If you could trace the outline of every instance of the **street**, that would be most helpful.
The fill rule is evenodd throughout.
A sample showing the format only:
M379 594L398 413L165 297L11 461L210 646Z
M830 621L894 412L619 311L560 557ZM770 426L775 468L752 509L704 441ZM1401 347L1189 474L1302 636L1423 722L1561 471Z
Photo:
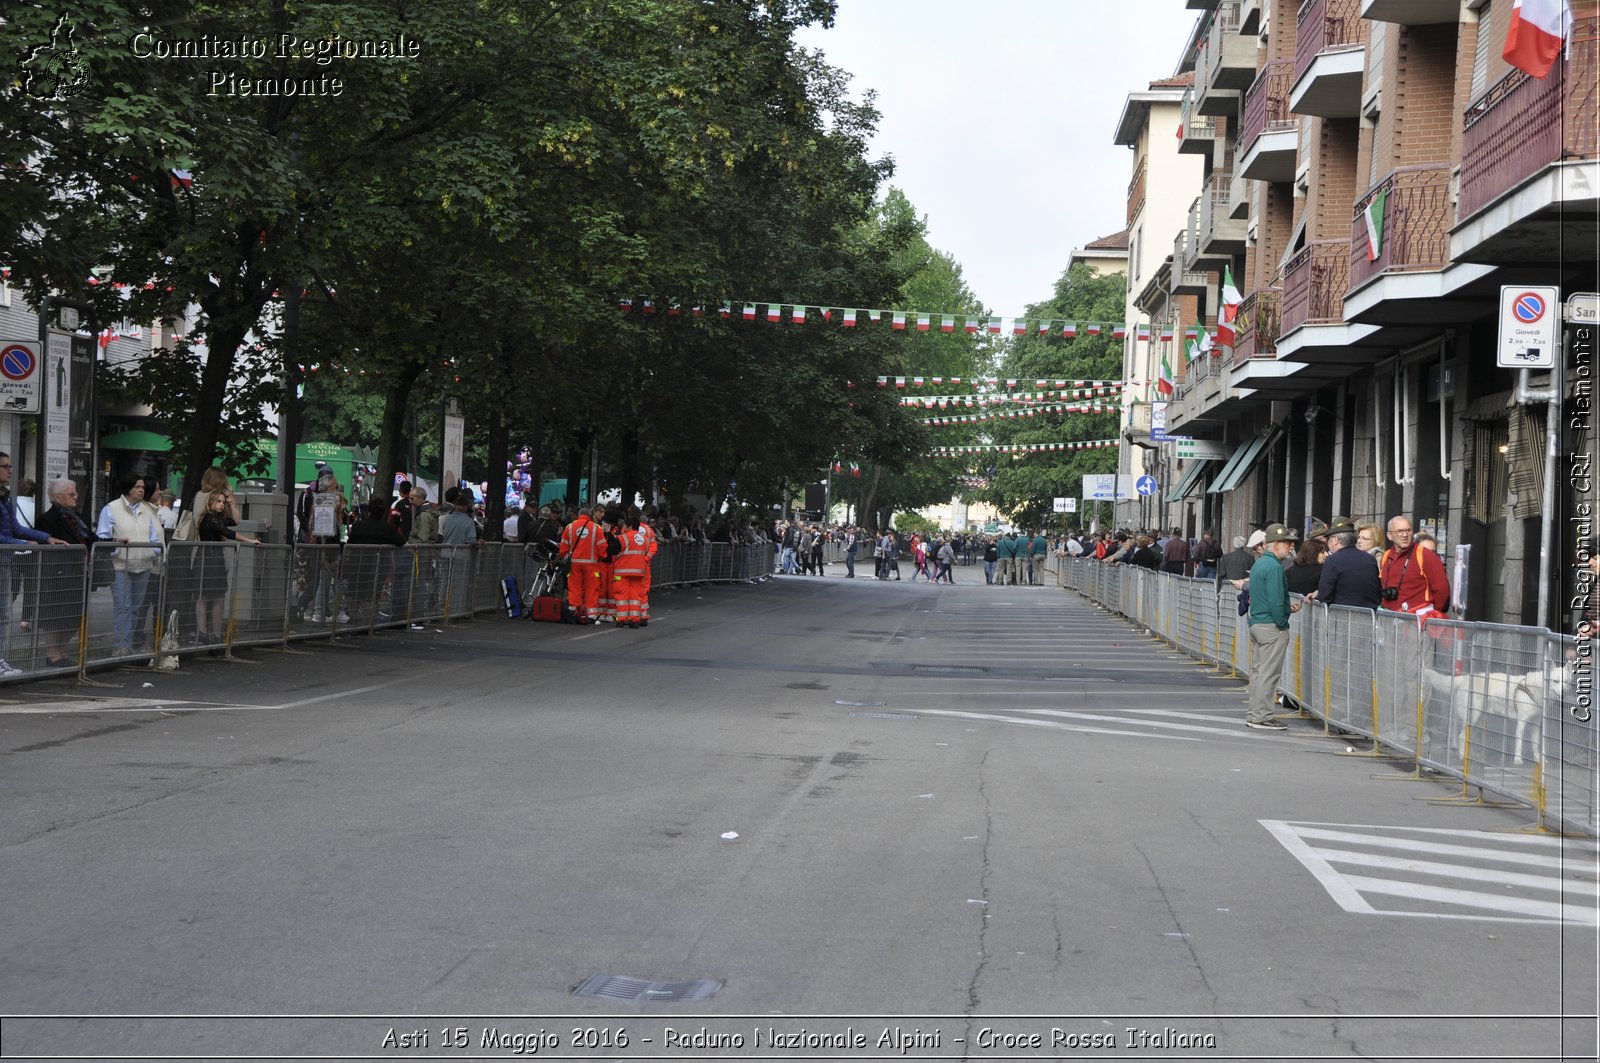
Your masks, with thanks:
M979 568L958 566L953 587L829 575L656 593L648 629L582 628L491 619L250 653L243 663L198 658L172 674L130 668L99 676L107 687L52 681L7 689L0 713L7 919L0 934L0 1012L7 1016L129 1016L118 1020L5 1019L3 1055L459 1058L536 1054L558 1058L1362 1058L1595 1058L1596 846L1523 831L1528 810L1461 802L1455 790L1297 720L1281 735L1244 728L1244 689L1061 589L984 586ZM596 974L668 985L639 1001L572 993Z

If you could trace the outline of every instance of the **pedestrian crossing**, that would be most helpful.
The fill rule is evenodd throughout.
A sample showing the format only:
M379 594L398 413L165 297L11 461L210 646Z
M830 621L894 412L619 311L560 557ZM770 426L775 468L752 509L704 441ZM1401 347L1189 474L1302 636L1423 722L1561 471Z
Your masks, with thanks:
M1593 841L1532 834L1510 834L1458 829L1261 820L1262 824L1317 880L1337 904L1350 913L1444 919L1509 921L1579 927L1600 927L1597 889L1600 853Z

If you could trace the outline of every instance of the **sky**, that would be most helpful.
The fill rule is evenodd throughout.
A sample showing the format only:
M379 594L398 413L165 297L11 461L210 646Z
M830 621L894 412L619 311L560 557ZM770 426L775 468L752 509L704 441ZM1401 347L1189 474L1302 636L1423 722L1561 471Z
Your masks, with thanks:
M929 242L959 263L969 288L995 315L1020 316L1028 304L1048 299L1074 248L1124 229L1132 151L1111 143L1127 94L1173 74L1197 14L1178 0L840 0L833 29L807 28L798 39L804 47L822 49L831 64L853 73L852 96L876 89L881 117L870 155L894 157L897 170L891 180L927 220Z

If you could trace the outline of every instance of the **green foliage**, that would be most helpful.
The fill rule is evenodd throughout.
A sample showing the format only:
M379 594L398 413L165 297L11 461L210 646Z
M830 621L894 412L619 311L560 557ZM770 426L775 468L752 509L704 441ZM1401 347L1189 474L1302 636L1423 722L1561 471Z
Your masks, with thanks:
M893 525L897 531L907 534L920 534L926 537L939 534L942 529L934 522L913 511L896 512L893 521Z
M1120 273L1101 276L1082 263L1063 273L1050 300L1028 307L1028 316L1078 321L1078 338L1026 336L1008 340L998 376L1021 379L1121 379L1123 341L1112 338L1109 329L1097 337L1084 334L1084 322L1117 323L1124 319L1125 276ZM997 506L1016 524L1035 526L1051 522L1054 496L1079 496L1083 475L1116 472L1116 449L1072 451L1046 451L1016 454L984 453L973 471L990 478L990 483L974 495ZM987 442L1020 444L1116 438L1120 422L1115 395L1101 401L1110 408L1104 413L1057 413L988 422Z

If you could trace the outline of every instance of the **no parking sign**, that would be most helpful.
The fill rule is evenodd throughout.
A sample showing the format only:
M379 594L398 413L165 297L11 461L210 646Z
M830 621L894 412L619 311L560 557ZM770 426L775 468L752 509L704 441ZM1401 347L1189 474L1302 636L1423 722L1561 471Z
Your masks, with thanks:
M0 344L0 413L15 413L38 414L41 407L43 373L40 368L42 360L37 342L9 341Z

